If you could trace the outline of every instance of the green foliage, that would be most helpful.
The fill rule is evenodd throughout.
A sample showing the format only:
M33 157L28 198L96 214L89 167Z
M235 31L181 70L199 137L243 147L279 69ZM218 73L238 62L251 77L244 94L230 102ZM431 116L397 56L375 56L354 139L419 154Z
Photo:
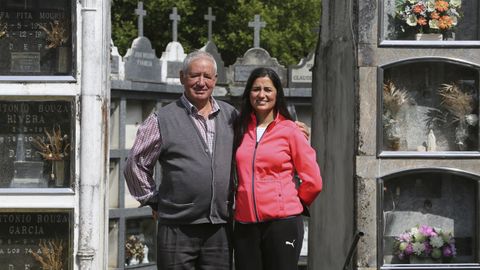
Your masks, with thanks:
M270 0L207 0L203 1L185 0L144 0L144 9L148 12L144 20L144 35L150 39L159 58L172 38L172 21L168 20L173 7L177 7L177 11L181 18L178 28L178 40L182 45L186 53L204 46L208 37L208 22L203 18L208 11L208 7L212 7L212 12L216 19L213 23L213 40L217 46L226 65L231 65L249 49L253 46L253 28L248 27L248 22L253 21L255 14L259 14L262 21L266 21L266 28L261 29L260 40L260 46L268 51L272 57L276 57L282 65L289 65L296 64L310 52L314 50L318 34L315 30L320 27L321 0L290 0L286 1ZM137 35L137 16L133 13L137 6L137 0L112 0L112 39L123 56L133 40Z

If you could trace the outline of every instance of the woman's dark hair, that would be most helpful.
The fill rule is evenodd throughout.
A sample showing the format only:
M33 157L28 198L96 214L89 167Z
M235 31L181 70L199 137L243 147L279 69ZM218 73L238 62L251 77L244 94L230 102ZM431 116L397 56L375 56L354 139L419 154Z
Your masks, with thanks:
M276 97L276 101L274 109L275 113L279 113L287 119L293 120L288 110L281 81L277 73L273 69L264 67L260 67L253 70L250 75L247 81L241 100L240 114L237 118L234 127L234 149L236 150L240 144L244 134L246 132L248 125L250 121L250 117L253 110L252 106L250 102L250 93L252 89L253 84L257 78L269 77L277 91Z

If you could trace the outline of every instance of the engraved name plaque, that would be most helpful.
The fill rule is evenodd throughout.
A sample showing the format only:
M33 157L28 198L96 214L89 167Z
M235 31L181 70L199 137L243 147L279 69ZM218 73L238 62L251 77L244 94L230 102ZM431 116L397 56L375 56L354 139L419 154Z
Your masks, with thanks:
M60 75L73 75L72 54L72 13L71 0L27 0L23 1L9 0L2 0L0 3L0 76L37 76Z
M66 187L70 186L70 162L72 138L72 101L0 101L0 172L0 188L31 188Z
M14 213L13 210L0 210L0 269L12 270L29 269L33 270L40 269L72 269L72 219L72 211L66 210L39 211L33 210L20 210L16 209Z

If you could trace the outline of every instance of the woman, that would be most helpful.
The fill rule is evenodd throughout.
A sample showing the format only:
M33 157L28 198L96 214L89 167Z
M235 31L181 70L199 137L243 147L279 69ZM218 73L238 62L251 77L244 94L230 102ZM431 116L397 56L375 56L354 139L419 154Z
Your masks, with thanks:
M322 188L322 181L319 167L316 161L316 155L304 135L292 120L287 108L280 79L273 69L267 68L258 68L253 70L247 82L242 99L241 112L235 126L235 159L238 178L238 186L236 191L234 240L235 270L288 270L297 269L303 236L303 219L301 214L307 206L311 204ZM296 188L295 173L300 177L301 183Z

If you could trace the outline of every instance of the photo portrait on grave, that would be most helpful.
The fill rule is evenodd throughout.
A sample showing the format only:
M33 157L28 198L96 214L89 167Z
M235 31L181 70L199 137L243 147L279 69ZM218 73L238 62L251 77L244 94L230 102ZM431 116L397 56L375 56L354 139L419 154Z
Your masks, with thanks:
M217 78L216 62L208 52L194 51L185 57L179 79L184 87L184 93L179 99L163 107L149 116L138 130L134 144L130 151L124 173L130 192L142 205L152 206L154 217L158 220L157 251L157 269L231 269L231 215L229 211L233 200L232 196L231 165L233 138L233 122L237 114L235 108L227 103L213 98L212 94ZM153 178L154 166L158 159L162 169L162 181L157 189Z
M272 68L258 68L253 70L247 81L241 101L240 115L234 125L235 135L234 144L236 172L238 177L235 197L234 230L233 239L234 243L235 269L240 270L288 270L297 269L304 234L302 214L322 190L322 180L319 167L316 161L316 153L298 127L293 122L287 107L280 78ZM300 179L299 183L295 181L296 172Z

